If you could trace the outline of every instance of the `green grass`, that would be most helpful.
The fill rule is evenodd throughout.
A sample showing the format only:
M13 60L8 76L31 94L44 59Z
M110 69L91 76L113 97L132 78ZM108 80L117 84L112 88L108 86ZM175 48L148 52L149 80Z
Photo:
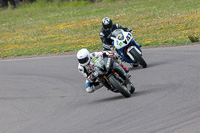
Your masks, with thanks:
M140 45L147 46L158 46L181 45L192 43L188 38L189 35L199 39L200 33L200 1L198 0L141 0L106 0L99 3L90 3L85 1L68 3L66 2L38 2L31 4L20 5L17 9L14 10L10 8L6 10L0 9L0 57L28 55L54 53L59 53L71 51L76 51L83 47L87 47L89 49L102 49L101 42L99 36L99 32L101 28L101 22L102 18L107 16L111 17L114 22L119 24L124 27L128 27L136 32L133 36Z

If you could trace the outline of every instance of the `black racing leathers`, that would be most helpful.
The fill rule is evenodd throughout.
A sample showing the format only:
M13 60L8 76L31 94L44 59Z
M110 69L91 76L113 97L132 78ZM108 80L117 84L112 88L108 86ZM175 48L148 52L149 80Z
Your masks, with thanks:
M112 30L110 31L105 31L103 27L102 28L99 35L100 35L100 37L102 41L103 51L111 50L113 48L112 39L110 39L111 34L114 30L118 29L122 29L127 32L131 32L133 31L128 28L125 28L121 26L118 24L113 24Z

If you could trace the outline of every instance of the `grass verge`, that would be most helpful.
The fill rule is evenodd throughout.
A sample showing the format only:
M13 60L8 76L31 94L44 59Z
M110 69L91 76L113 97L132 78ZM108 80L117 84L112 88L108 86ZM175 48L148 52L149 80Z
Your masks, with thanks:
M101 28L101 21L103 17L107 16L111 17L114 22L119 24L124 27L128 27L136 32L133 36L140 45L151 47L172 45L174 46L192 43L189 38L196 38L195 42L199 41L200 31L200 0L169 0L165 1L161 0L126 0L112 1L104 1L100 3L96 3L92 4L84 1L80 2L74 2L70 3L64 2L58 2L50 3L38 2L31 4L20 5L17 9L13 10L10 8L6 10L0 10L0 57L2 58L10 56L16 56L40 54L61 53L71 51L76 51L81 48L86 47L91 50L98 49L102 49L101 42L99 36L99 32Z

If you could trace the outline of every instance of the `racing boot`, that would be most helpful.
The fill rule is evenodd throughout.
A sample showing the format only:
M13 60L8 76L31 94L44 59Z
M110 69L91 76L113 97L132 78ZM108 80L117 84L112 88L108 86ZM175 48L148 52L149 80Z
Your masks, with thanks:
M130 72L129 71L129 69L122 64L121 65L122 69L123 68L126 73Z
M104 86L103 84L98 81L91 83L86 80L86 90L88 93L92 93L97 90Z

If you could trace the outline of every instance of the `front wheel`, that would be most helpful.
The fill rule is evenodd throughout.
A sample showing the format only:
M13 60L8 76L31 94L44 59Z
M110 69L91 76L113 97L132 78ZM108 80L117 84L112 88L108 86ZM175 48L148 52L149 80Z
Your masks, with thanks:
M121 83L112 75L108 78L113 87L119 91L123 96L127 98L131 96L131 94L127 88L125 86L121 85Z
M136 59L137 63L138 61L140 65L141 64L144 69L145 67L146 69L147 65L145 61L139 53L133 48L130 52L132 56Z
M133 84L130 84L131 87L130 92L132 95L135 91L135 88Z

